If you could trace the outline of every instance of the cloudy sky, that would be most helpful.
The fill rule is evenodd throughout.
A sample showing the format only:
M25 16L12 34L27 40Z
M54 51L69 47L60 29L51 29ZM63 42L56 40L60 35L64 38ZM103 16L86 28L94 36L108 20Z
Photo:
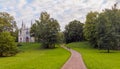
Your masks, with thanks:
M118 7L120 7L120 0L0 0L0 12L6 12L10 13L14 17L17 22L18 27L20 28L21 26L22 21L28 26L26 27L30 27L31 23L31 19L34 23L34 20L39 18L41 12L43 11L47 11L51 16L53 18L57 19L59 22L62 30L63 30L65 25L69 22L75 19L80 21L83 22L85 21L86 14L91 11L103 11L101 10L107 8L111 8L111 6L113 6L117 1L118 3Z

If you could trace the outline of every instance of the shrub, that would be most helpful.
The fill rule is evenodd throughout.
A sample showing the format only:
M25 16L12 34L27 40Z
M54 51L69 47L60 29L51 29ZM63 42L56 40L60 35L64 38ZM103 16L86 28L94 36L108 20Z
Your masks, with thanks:
M3 57L11 56L16 55L16 54L18 51L15 41L15 38L11 36L9 32L4 32L0 33L0 56Z

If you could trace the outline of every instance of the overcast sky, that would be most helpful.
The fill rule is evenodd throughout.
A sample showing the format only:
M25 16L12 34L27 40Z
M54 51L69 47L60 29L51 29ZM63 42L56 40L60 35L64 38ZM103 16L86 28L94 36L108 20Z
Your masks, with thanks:
M48 12L52 18L54 18L58 20L60 24L62 30L64 29L65 25L69 23L71 21L75 19L80 21L83 22L85 21L86 14L91 11L103 11L101 10L107 8L111 8L111 6L113 6L117 1L118 3L118 7L120 7L120 0L0 0L0 12L6 12L10 13L14 17L17 22L18 27L20 28L21 26L22 20L29 28L31 24L31 19L34 23L34 20L39 18L41 12L44 11Z

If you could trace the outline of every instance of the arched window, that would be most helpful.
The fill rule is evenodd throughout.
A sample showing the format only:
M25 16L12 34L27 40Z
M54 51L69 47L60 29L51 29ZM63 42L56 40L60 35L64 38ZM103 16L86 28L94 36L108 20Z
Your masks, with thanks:
M29 37L26 37L26 42L29 42Z
M22 38L19 39L22 40Z
M27 32L26 30L26 34L29 34L28 30Z

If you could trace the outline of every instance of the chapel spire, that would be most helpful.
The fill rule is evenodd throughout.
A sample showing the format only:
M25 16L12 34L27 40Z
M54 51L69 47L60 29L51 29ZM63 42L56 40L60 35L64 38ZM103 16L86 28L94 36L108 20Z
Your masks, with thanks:
M22 19L22 28L25 29L26 28L24 23Z
M23 21L22 19L22 28L24 26Z
M33 24L32 19L31 21L31 27Z

